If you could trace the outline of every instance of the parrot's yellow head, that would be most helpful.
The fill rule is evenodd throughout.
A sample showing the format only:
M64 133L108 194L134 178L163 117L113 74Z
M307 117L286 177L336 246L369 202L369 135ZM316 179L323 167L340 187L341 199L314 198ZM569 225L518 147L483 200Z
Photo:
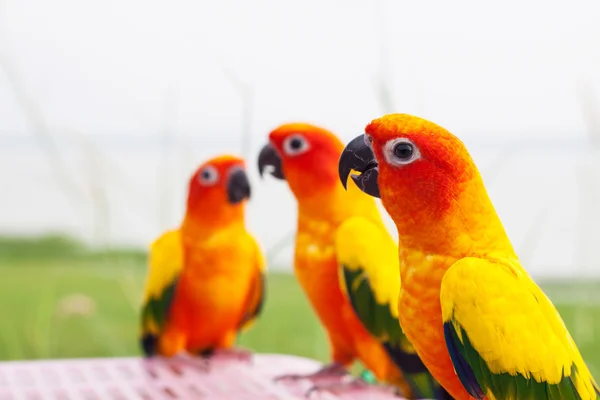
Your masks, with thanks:
M187 217L208 224L223 224L239 218L243 218L243 207L246 200L250 198L251 191L249 181L246 173L244 159L229 155L222 155L211 159L199 166L190 179L187 202Z
M339 162L339 174L344 187L351 170L359 171L361 175L350 175L358 187L366 193L376 197L380 197L384 206L396 223L409 219L415 224L434 222L450 211L464 193L467 184L475 178L479 178L479 173L463 143L444 128L421 118L404 114L391 114L372 121L366 128L365 133L351 141L344 150Z
M269 144L265 145L259 154L258 166L261 177L266 169L270 167L270 172L274 177L286 180L297 199L309 198L321 193L337 189L337 167L339 158L343 148L342 142L332 133L322 128L307 123L291 123L280 126L271 132L269 136Z

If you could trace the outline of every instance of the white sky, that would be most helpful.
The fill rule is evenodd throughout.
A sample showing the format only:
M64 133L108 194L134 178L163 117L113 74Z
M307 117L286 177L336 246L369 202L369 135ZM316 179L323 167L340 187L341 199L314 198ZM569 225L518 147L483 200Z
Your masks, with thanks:
M371 119L382 115L373 90L373 80L381 68L388 72L396 110L424 116L446 127L466 141L488 182L488 190L517 248L533 227L543 232L529 269L542 274L549 265L558 272L577 273L577 265L592 269L599 264L594 252L600 233L599 189L600 173L598 153L585 158L564 144L587 137L577 90L584 84L600 98L600 1L477 1L281 0L0 0L0 188L0 231L26 232L64 229L90 238L95 209L98 189L105 188L110 204L110 238L112 242L146 244L164 229L179 223L183 209L186 181L192 168L215 151L239 152L242 101L223 69L228 68L254 89L253 152L276 125L293 120L309 121L329 128L347 140L357 135ZM267 249L295 224L295 203L285 185L270 179L259 183L253 160L249 160L254 196L248 211L248 223ZM34 100L62 149L71 145L67 169L87 197L73 209L46 159L36 150L35 131L10 87L6 72L15 71L26 94ZM113 166L97 167L71 131L80 132L96 143ZM156 143L166 128L179 143L167 155L157 158ZM508 145L516 148L522 139L534 145L493 171ZM535 152L552 136L553 150ZM156 148L135 152L135 147L151 142ZM104 143L129 143L125 148L106 147ZM589 225L583 239L579 235L581 222ZM388 49L381 64L381 47ZM585 246L589 256L580 257Z
M256 98L253 132L258 136L286 119L308 119L341 132L355 132L381 113L373 95L372 80L379 67L379 37L385 37L397 109L428 117L462 135L584 135L584 127L576 95L577 84L582 80L600 89L600 3L596 1L504 1L493 4L473 1L440 2L355 0L351 1L311 0L298 1L76 0L3 0L0 16L0 47L19 71L30 95L40 104L50 124L94 134L123 133L155 135L162 125L166 95L177 101L175 123L179 133L192 135L239 134L240 99L220 68L225 65L255 88ZM0 132L27 132L25 120L0 73Z

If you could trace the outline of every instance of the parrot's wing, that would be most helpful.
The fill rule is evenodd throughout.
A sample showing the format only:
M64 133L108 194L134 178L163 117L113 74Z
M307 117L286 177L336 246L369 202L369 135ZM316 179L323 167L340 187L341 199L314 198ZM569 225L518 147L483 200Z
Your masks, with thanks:
M376 225L367 219L360 217L353 217L344 222L336 232L335 246L337 259L340 266L340 287L350 301L357 316L367 330L382 343L393 362L398 366L419 398L433 398L438 384L431 376L402 330L398 320L398 301L400 290L400 280L398 250L396 245L385 228Z
M173 230L165 233L151 245L149 257L148 274L143 297L141 319L141 345L145 355L153 355L156 351L157 341L166 321L178 278L183 266L183 250L181 234L179 230Z
M519 265L508 260L490 260L469 257L461 259L454 263L443 277L440 297L442 309L446 344L456 372L466 390L476 399L492 398L503 399L598 399L600 395L591 375L556 309L551 302Z
M256 268L250 292L246 303L246 307L240 325L240 330L244 331L249 329L254 323L260 314L264 305L266 284L266 264L260 248L253 238L255 250L255 264Z

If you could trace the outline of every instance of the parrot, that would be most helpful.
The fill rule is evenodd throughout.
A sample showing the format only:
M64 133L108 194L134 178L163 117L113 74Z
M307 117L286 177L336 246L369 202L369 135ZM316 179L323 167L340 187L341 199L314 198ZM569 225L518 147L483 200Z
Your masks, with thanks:
M398 304L400 322L408 339L429 370L456 400L576 399L581 400L600 399L600 391L555 306L522 266L487 193L480 173L462 141L442 127L430 121L407 114L390 114L374 120L366 126L365 132L348 143L339 160L339 177L343 186L347 186L349 176L363 192L379 198L398 230L401 285Z
M269 142L261 150L258 159L258 167L261 177L267 169L275 178L286 180L297 201L298 215L294 262L294 272L313 309L326 331L332 352L332 362L313 374L305 375L283 375L279 379L307 379L314 384L311 390L323 390L340 393L363 389L366 385L364 380L355 380L345 384L340 381L346 375L348 367L356 360L360 360L378 379L400 390L409 398L444 398L445 391L432 377L403 333L398 322L397 301L399 293L400 280L397 244L386 229L373 198L364 194L356 187L345 191L338 183L338 161L344 145L331 131L308 123L295 122L278 126L269 135ZM328 386L319 382L330 381ZM390 387L378 386L389 391Z
M198 167L189 180L186 211L179 228L167 231L151 244L149 256L148 270L142 304L140 345L147 360L156 355L170 358L190 355L196 359L207 361L217 355L226 359L251 360L251 352L233 347L239 333L250 328L260 315L265 300L266 274L266 263L258 243L246 229L244 218L245 203L250 198L251 190L243 159L225 154L210 159Z

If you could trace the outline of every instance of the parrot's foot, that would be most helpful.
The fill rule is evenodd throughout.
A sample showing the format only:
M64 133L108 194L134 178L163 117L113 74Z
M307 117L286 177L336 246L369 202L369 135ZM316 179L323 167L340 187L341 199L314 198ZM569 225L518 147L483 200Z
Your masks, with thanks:
M327 365L316 372L311 374L292 374L282 375L274 378L275 381L279 381L290 380L294 381L301 380L309 380L313 385L320 383L330 382L332 383L339 382L349 375L345 367L341 364L334 362Z
M305 393L305 398L310 398L315 394L321 392L327 392L336 396L347 395L351 395L356 398L362 398L363 392L368 391L370 395L376 392L384 394L393 395L400 397L401 395L399 391L395 388L381 385L371 385L363 380L361 379L353 379L352 381L327 385L315 385Z
M233 348L229 349L216 349L204 355L206 361L210 363L213 360L233 360L251 363L253 358L253 354L251 351L241 348Z
M180 376L184 374L184 369L189 368L205 373L209 371L209 363L205 359L198 357L193 357L187 354L177 354L177 355L163 359L163 364L173 373ZM150 364L150 368L147 369L152 376L156 378L156 372L157 360L149 359Z

